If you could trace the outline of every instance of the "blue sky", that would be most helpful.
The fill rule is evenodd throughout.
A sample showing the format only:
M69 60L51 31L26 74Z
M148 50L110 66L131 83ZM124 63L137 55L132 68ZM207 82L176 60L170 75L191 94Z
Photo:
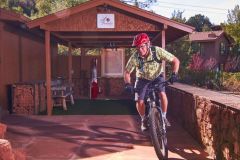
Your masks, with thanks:
M227 21L227 16L229 8L230 9L234 9L234 8L237 4L240 5L240 0L180 0L182 1L176 0L158 0L156 1L158 2L151 6L151 9L156 13L166 17L170 18L174 10L177 10L184 11L183 16L184 17L188 18L197 14L201 14L207 16L210 20L212 23L217 24Z

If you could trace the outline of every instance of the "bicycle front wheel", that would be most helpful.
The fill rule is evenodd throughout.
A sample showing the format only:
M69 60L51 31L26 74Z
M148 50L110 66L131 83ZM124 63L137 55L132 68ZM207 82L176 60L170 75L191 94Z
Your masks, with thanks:
M156 153L159 159L160 160L164 160L168 159L167 139L166 132L163 128L163 121L162 117L157 109L158 108L153 107L151 110L149 119L150 127L150 132L152 143L154 147Z

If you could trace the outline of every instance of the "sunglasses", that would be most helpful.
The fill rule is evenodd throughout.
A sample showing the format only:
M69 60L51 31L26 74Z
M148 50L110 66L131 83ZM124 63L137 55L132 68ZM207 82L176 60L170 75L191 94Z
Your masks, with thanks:
M142 49L147 46L147 43L145 43L141 45L136 47L136 48L140 50L141 49Z

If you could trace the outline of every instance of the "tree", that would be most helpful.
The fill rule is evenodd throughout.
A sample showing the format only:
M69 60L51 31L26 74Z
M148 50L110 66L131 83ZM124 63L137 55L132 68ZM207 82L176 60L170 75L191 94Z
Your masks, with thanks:
M188 36L184 36L186 37L183 37L167 45L167 47L166 47L168 51L172 53L177 57L178 57L181 62L181 67L179 67L183 69L186 68L188 65L189 60L191 57L192 53L191 44L189 40L188 42Z
M233 10L229 10L228 13L228 19L226 24L222 24L224 29L226 33L230 35L235 41L238 46L240 45L240 10L239 5L236 5L234 9Z
M139 0L120 0L125 3L132 4L135 6L139 7L140 8L148 8L153 4L157 2L157 0L147 0L143 1Z
M44 16L49 14L54 13L61 10L71 7L75 6L84 2L89 1L87 0L43 0L45 1L41 0L36 0L36 5L38 9L38 11L34 16L34 18L36 18Z
M196 15L191 17L187 20L186 24L187 24L196 28L194 29L199 32L204 31L210 31L212 26L212 24L209 19L210 18L203 16L205 15L198 14Z
M184 17L183 16L184 11L176 10L178 11L174 10L174 13L173 11L171 19L177 21L177 22L186 23L186 18Z
M37 12L38 10L37 11L35 0L1 0L0 5L1 8L4 8L9 10L13 10L17 12L25 14L29 17L33 14Z
M227 14L228 20L226 21L230 24L236 24L240 23L240 10L239 5L236 5L233 10L228 10L228 16Z

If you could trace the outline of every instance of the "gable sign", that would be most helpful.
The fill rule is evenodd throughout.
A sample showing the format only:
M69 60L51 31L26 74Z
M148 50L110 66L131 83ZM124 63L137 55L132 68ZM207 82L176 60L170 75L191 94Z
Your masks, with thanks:
M97 14L97 28L115 28L115 18L114 14Z

